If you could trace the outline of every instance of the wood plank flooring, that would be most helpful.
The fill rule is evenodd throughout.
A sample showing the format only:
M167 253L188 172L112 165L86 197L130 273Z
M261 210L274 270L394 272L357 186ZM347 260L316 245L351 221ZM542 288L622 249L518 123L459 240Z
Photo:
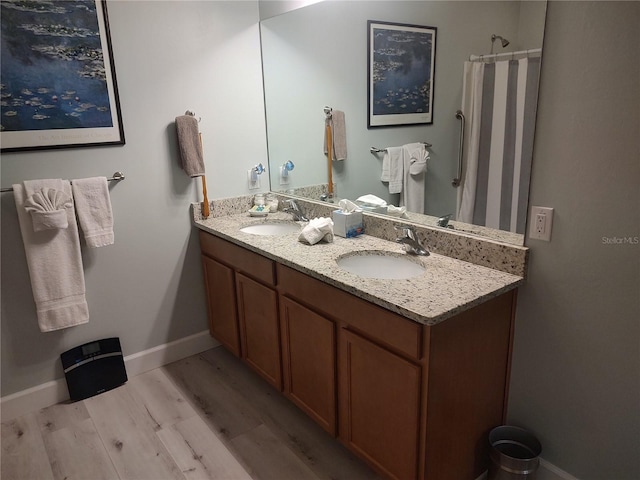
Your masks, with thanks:
M121 387L83 401L52 406L1 425L1 479L6 480L174 480L226 479L283 480L367 480L380 478L285 398L221 346L135 377Z

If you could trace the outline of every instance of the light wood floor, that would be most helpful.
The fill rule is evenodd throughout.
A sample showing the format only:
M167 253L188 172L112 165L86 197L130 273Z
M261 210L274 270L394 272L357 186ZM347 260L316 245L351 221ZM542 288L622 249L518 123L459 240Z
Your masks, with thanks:
M198 479L313 480L317 479L338 480L378 479L376 475L275 390L224 349L219 347L129 379L128 384L80 402L56 405L2 424L1 479L6 480L35 480L44 479L77 480L127 479L133 480Z

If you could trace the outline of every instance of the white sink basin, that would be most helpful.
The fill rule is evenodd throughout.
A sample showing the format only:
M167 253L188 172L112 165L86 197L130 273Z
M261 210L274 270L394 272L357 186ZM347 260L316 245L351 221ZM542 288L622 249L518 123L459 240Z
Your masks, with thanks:
M300 226L294 223L270 223L259 223L246 226L240 229L241 232L257 235L274 236L287 234L301 231Z
M381 251L366 251L347 254L340 257L335 261L339 267L357 275L368 278L387 279L404 279L413 278L422 275L425 271L424 265L416 258L410 257L405 254L398 254Z

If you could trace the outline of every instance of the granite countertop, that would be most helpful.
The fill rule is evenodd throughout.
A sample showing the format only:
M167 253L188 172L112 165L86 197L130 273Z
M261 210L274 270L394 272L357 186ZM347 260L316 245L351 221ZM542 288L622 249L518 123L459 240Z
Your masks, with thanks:
M434 325L472 307L517 287L522 283L523 277L518 276L433 253L425 257L410 256L425 266L425 274L409 279L382 279L364 278L340 268L336 263L337 258L346 254L368 250L406 255L400 244L368 235L347 239L335 236L333 243L321 242L312 246L298 241L298 232L275 236L255 235L241 232L240 228L252 224L267 222L291 222L291 216L282 212L275 212L264 218L251 217L246 213L193 221L196 227L334 286L419 323L427 325Z

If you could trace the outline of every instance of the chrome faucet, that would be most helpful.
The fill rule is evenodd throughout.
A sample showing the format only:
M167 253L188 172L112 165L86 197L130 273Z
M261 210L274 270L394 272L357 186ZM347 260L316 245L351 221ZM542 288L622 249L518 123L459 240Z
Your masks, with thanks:
M299 221L308 222L309 220L302 212L296 201L293 199L289 199L285 202L289 205L283 209L284 212L292 214L295 221Z
M402 230L403 236L396 239L396 242L403 244L405 251L408 253L416 255L426 256L431 255L426 249L420 242L418 238L414 228L412 226L404 225L398 225L394 227L397 230Z
M446 214L448 215L441 216L437 221L437 225L441 227L448 228L455 228L451 225L449 225L449 222L452 216L452 214Z

